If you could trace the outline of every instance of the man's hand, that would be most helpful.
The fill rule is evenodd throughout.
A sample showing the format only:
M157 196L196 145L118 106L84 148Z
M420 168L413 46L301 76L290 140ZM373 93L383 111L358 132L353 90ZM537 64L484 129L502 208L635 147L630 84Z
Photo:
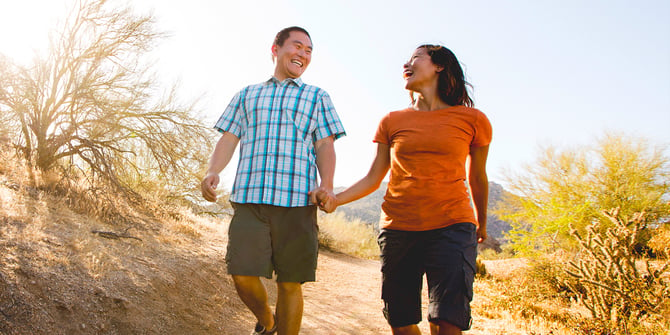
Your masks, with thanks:
M217 198L216 190L220 180L219 173L226 167L232 156L239 141L239 138L235 135L229 132L224 132L217 143L210 159L208 170L206 175L201 182L201 191L204 198L208 201L215 202Z
M216 190L220 180L219 174L215 173L208 173L201 182L201 191L204 198L208 201L212 202L216 202L217 197Z
M310 197L310 201L319 207L323 211L327 213L331 213L337 208L337 204L336 197L332 190L328 190L323 187L319 187L309 192Z

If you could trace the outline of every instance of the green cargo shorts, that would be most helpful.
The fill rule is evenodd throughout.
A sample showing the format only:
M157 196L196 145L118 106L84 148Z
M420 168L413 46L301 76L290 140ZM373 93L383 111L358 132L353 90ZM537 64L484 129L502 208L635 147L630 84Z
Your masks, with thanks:
M273 272L277 274L277 282L300 282L315 281L318 251L318 229L316 215L316 206L292 207L283 207L260 204L254 204L232 203L234 213L229 228L229 238L226 257L228 273L232 275L255 276L272 278Z

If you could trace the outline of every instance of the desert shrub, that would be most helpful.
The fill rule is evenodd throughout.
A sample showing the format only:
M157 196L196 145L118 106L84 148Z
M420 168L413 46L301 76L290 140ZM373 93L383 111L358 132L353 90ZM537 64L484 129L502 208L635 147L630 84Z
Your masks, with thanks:
M578 239L581 247L580 255L577 260L570 262L569 274L578 280L581 289L574 288L573 292L578 292L577 298L591 313L593 318L601 321L612 329L628 332L634 329L642 334L648 333L648 327L655 327L663 320L663 315L668 313L667 308L670 297L670 285L667 274L670 267L670 261L655 266L645 257L640 257L635 254L637 235L643 225L643 214L638 214L629 219L620 219L617 209L604 213L611 221L607 229L602 229L602 222L596 221L587 227L587 233L584 237L575 230L571 233Z
M379 248L376 241L377 235L373 226L364 223L358 219L348 219L344 213L335 212L331 214L321 214L318 216L319 226L319 242L322 247L355 256L370 259L377 258L379 254Z
M515 254L512 246L508 244L505 244L501 247L503 251L498 252L493 249L478 249L478 258L485 260L496 260L507 259L515 257Z
M670 255L670 224L666 224L659 228L654 231L653 235L649 241L648 245L651 249L653 254L660 258L664 258L667 259Z
M566 265L569 262L567 253L561 252L555 252L557 253L543 255L536 258L529 262L529 266L524 275L528 277L532 287L534 286L538 294L565 299L566 302L575 297L575 295L583 291L583 288L576 278L572 277L565 271Z
M481 259L477 258L476 263L476 270L475 275L478 277L486 277L488 276L488 272L485 265Z
M483 294L491 300L480 302L476 308L487 311L493 319L508 316L518 322L525 323L531 322L535 325L531 328L537 330L540 326L552 331L533 333L531 334L575 334L566 330L580 320L580 315L568 311L574 303L558 294L553 276L542 273L545 269L551 269L551 273L561 273L556 269L561 267L558 261L552 262L549 258L543 261L528 259L512 259L493 262L488 265L494 264L490 271L492 275L481 279L477 289L483 292L490 290L490 294ZM501 272L501 265L505 269Z
M644 217L645 229L661 221L670 212L670 182L670 162L665 145L655 145L646 139L618 133L607 133L593 145L562 149L551 146L543 149L535 162L518 171L511 172L506 178L510 191L497 205L493 212L513 227L505 236L516 252L523 256L552 252L558 248L573 251L579 249L579 244L570 233L570 226L583 235L588 225L595 221L602 221L601 230L610 227L609 221L602 213L602 209L619 208L622 215L627 216L643 211L647 213ZM639 232L637 241L639 250L643 250L651 236L646 232Z

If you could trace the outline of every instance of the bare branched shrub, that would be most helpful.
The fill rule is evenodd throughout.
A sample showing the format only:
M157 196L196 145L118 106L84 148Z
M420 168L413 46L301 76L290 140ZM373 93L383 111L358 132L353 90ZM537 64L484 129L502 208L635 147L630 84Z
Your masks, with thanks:
M577 279L582 287L578 289L573 287L574 292L579 293L577 297L591 313L593 317L604 322L617 329L628 329L639 326L646 320L661 319L670 298L670 285L668 275L670 268L670 262L653 264L649 259L635 255L636 238L643 225L643 213L639 213L628 219L621 219L617 209L603 213L611 220L607 229L602 229L602 223L597 221L588 226L586 236L582 236L575 229L571 232L579 241L581 248L579 260L570 262L569 274Z
M178 100L176 88L164 94L156 84L158 80L151 71L151 63L145 56L165 34L154 29L154 18L150 15L137 15L128 7L119 7L106 0L82 0L77 3L59 30L50 35L50 48L46 55L36 55L32 63L26 66L15 64L0 56L0 140L7 139L25 161L38 172L57 171L64 177L75 183L97 190L108 189L128 197L151 194L162 200L192 201L195 190L213 143L213 132L196 114L196 102L183 103Z

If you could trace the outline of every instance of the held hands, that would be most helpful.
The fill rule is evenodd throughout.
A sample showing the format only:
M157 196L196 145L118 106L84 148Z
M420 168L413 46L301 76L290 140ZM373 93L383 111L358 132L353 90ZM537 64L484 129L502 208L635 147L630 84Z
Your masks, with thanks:
M328 190L323 187L319 187L309 192L310 201L319 207L319 209L327 213L332 213L337 207L337 200L335 195L332 190Z

